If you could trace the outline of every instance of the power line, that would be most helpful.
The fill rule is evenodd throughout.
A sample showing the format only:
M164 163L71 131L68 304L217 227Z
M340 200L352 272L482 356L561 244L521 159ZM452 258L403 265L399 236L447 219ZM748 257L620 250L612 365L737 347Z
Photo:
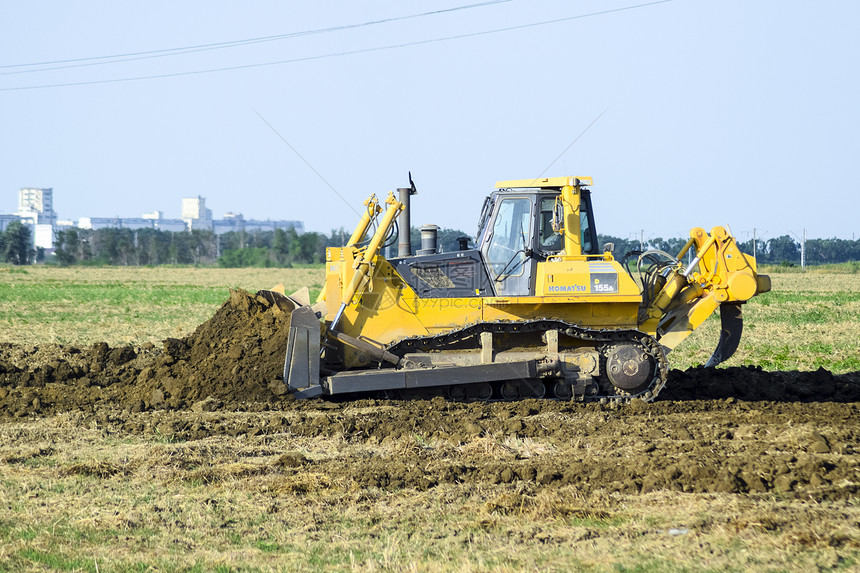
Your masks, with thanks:
M260 113L255 110L254 111L267 126L292 150L316 175L357 215L360 216L362 215L331 185L307 160L299 153L297 149L290 144Z
M223 49L312 35L335 32L424 17L509 2L514 0L491 0L485 2L397 17L388 18L359 23L253 38L173 48L99 56L21 64L0 65L0 69L22 68L26 67L58 65L54 67L0 72L0 75L12 75L109 64L172 56L219 49Z
M594 118L594 120L583 129L568 145L554 160L541 171L536 180L540 178L582 137L609 109L608 107Z
M476 32L389 45L370 48L366 48L284 60L197 70L192 70L172 73L86 81L26 86L7 88L0 88L0 92L17 91L104 84L167 78L194 75L249 69L332 58L382 51L488 35L497 33L513 31L586 18L653 6L670 2L674 0L657 0L651 2L567 17Z

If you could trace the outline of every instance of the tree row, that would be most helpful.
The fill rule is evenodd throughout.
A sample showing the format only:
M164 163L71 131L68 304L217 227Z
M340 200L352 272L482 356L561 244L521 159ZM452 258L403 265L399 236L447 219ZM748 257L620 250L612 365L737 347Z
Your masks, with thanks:
M107 228L95 230L67 228L56 234L54 255L47 260L63 265L217 265L225 267L253 267L289 266L295 263L320 263L324 261L326 247L341 247L351 234L341 228L326 234L311 232L299 234L293 229L277 229L273 231L233 232L217 235L210 231L171 232L154 229L138 229ZM787 234L773 239L739 242L743 252L755 255L760 264L800 265L802 248L807 264L841 263L860 260L860 240L833 239L808 239L803 246ZM14 220L0 235L0 261L16 265L24 265L45 260L44 250L32 248L30 228ZM604 235L599 235L600 245L613 242L616 259L635 250L658 249L676 255L687 241L683 238L654 238L643 242ZM467 235L460 230L442 229L438 231L438 248L443 252L458 250L458 239ZM382 250L389 257L397 256L397 236L391 236ZM418 229L412 228L411 235L413 253L421 247Z

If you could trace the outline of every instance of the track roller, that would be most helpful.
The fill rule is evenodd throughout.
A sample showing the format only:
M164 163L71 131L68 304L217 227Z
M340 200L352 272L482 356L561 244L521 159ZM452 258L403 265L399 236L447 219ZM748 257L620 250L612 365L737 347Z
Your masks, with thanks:
M455 401L487 401L491 399L493 394L493 389L490 383L479 383L474 384L450 386L447 393L449 398Z
M503 400L512 401L527 398L535 398L539 399L545 397L546 393L546 388L541 380L509 380L500 384L498 388L498 394Z

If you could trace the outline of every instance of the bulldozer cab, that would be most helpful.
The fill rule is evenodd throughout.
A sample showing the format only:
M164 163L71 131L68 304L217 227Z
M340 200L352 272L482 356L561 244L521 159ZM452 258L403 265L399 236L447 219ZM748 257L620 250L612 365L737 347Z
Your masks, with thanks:
M479 226L478 243L496 294L500 296L530 296L535 294L535 272L537 263L558 256L598 254L596 233L591 205L590 192L574 178L553 178L536 180L499 182L496 186L498 190L487 198ZM563 188L575 182L577 191L564 198ZM575 234L573 239L565 236Z

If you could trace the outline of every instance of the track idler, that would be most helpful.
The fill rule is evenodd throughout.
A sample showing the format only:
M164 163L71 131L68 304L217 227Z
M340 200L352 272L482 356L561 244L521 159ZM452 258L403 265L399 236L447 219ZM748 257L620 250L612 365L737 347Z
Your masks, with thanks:
M653 380L655 369L655 362L652 356L646 352L638 345L621 343L610 346L606 352L605 375L614 387L626 393L635 394L645 389Z

